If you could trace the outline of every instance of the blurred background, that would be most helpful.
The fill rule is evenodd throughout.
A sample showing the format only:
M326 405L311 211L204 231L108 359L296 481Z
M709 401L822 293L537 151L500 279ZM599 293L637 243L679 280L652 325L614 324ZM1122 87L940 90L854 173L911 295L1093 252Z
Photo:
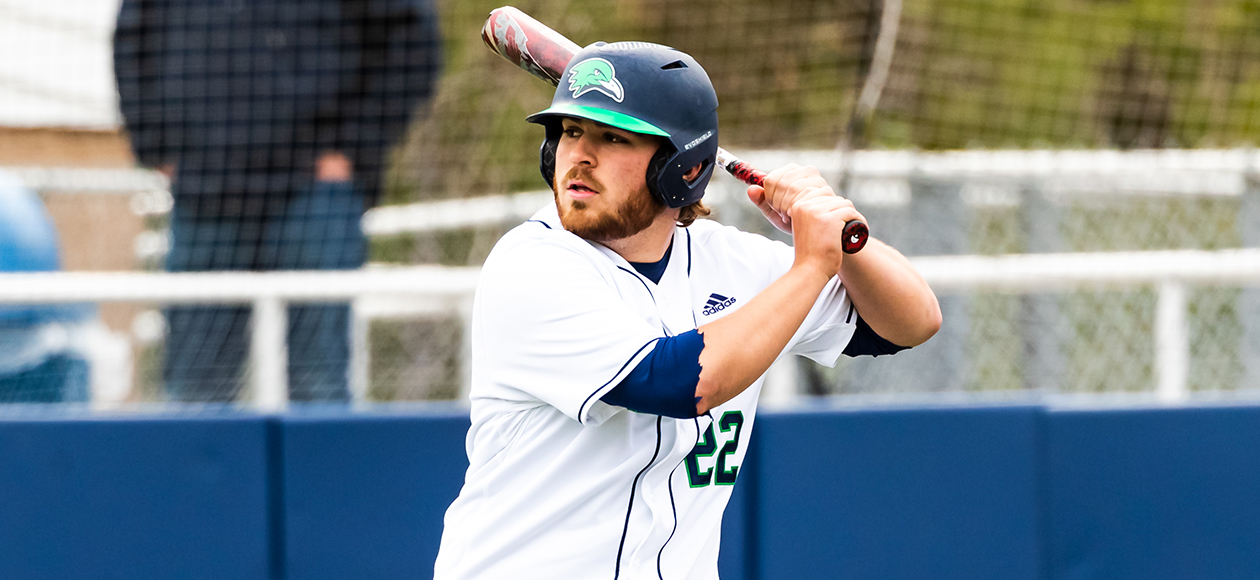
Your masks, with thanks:
M779 363L772 374L771 399L805 394L905 398L930 393L980 393L997 397L1099 392L1171 397L1236 397L1260 383L1260 301L1227 262L1260 242L1260 38L1260 3L1255 0L696 0L542 1L516 6L579 43L636 39L671 45L696 56L719 92L722 146L768 170L786 162L814 163L856 203L877 235L938 276L946 326L929 344L887 359L842 360L834 370L798 360ZM182 272L370 269L474 274L499 236L550 200L538 173L539 130L523 118L549 104L552 89L484 48L478 32L494 3L467 0L331 2L0 0L0 156L4 183L37 209L56 234L0 247L14 257L52 248L52 261L0 260L8 271ZM100 407L179 402L256 402L262 350L251 350L251 306L239 297L192 307L154 298L92 299L88 288L77 307L10 302L3 338L39 352L0 364L0 401L90 402ZM459 399L468 387L466 319L472 286L451 289L417 275L414 292L293 306L287 312L287 366L288 400L381 402ZM995 263L964 258L1019 254L1035 270L1038 255L1078 254L1085 282L1003 284L994 281ZM729 176L719 176L706 197L718 220L776 237ZM1216 269L1189 282L1159 265L1185 263ZM1109 275L1134 262L1156 264L1141 281ZM1132 254L1192 250L1212 254ZM267 278L248 287L266 295Z
M537 170L541 131L523 117L548 106L553 89L485 49L478 33L494 3L461 0L0 0L0 467L0 578L427 578L438 546L444 515L467 467L468 318L479 267L500 235L552 201ZM794 359L775 363L722 526L722 578L1254 579L1260 576L1260 448L1260 149L1260 0L537 0L516 6L579 43L635 39L669 44L697 56L717 86L722 146L766 170L790 162L815 165L867 216L873 234L905 252L940 295L945 325L930 343L892 357L844 359L833 369ZM718 175L705 196L717 220L779 239L729 176Z

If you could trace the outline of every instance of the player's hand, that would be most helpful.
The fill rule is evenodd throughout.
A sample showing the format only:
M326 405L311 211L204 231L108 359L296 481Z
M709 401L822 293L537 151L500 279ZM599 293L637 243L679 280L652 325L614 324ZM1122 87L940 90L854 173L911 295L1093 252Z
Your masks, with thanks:
M793 228L789 210L798 201L813 197L837 197L830 186L815 167L789 164L773 171L766 176L763 186L750 185L747 193L750 200L775 227L786 233L793 233Z
M787 212L793 226L793 239L796 255L795 265L807 266L824 273L827 277L839 273L845 256L843 249L843 232L845 224L854 219L866 221L849 200L836 196L815 195L799 198Z

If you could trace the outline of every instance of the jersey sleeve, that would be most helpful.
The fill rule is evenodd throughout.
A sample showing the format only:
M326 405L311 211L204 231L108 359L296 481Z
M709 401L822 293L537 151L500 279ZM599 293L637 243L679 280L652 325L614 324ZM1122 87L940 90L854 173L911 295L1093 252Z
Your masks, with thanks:
M623 380L652 350L664 332L653 326L620 297L615 285L595 264L591 257L571 248L543 240L514 245L511 250L492 257L483 269L475 304L474 344L486 376L474 378L489 390L482 395L529 403L535 401L550 405L579 422L599 424L616 410L599 399Z
M854 334L857 319L846 291L838 277L833 276L820 294L789 347L787 352L809 358L820 364L830 367L834 366Z
M857 322L857 318L845 289L838 276L833 276L816 299L814 304L784 353L803 356L829 367L834 365L853 335ZM795 259L794 248L783 243L758 237L765 252L763 258L769 262L770 281L776 280L790 269Z

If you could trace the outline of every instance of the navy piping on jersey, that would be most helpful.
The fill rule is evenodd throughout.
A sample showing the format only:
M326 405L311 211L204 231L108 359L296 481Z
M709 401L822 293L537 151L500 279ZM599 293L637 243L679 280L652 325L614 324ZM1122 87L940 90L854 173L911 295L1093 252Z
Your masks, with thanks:
M692 243L689 229L684 231L687 237L687 267L686 269L688 280L690 279L692 263L693 262L692 255ZM692 308L691 313L693 317L693 326L697 328L699 327L694 308Z
M542 225L548 229L552 229L550 225L543 221L539 220L535 220L531 219L532 220L527 220L527 222L533 222L542 224Z
M650 340L639 348L623 365L612 378L590 394L579 408L578 418L581 423L584 410L594 396L607 386L620 375L634 358L641 352L650 345L660 340L660 337Z
M629 521L632 513L635 493L637 489L637 485L640 479L656 460L659 454L662 439L661 435L662 418L658 416L656 423L657 438L654 453L647 465L638 472L632 484L625 520L623 526L623 532L620 541L616 559L614 580L619 579L621 560L628 531Z
M658 578L663 580L662 561L664 549L672 539L676 533L678 525L678 518L672 484L674 475L678 467L681 463L670 471L667 487L669 492L671 507L671 511L674 523L670 534L658 552L657 562Z
M674 522L673 528L670 535L662 545L658 553L657 561L658 579L663 580L662 562L664 550L676 533L678 526L678 518L672 484L673 484L673 477L679 466L682 466L686 460L686 455L670 472L667 484L670 496L671 506ZM698 417L693 419L697 431L696 440L700 437L699 432Z
M649 294L652 299L655 307L656 303L654 295L651 290L641 276L638 274L629 270L622 266L618 265L617 268L631 275L642 284L645 289Z
M687 237L687 274L689 278L691 272L692 258L692 252L690 230L684 230Z

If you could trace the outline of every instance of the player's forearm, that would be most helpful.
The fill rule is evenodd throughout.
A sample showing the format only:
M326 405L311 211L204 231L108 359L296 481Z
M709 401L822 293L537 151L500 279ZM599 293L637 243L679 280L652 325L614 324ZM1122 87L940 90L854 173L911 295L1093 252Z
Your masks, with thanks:
M892 343L906 347L912 347L923 343L936 333L942 323L939 304L933 292L926 282L901 253L871 237L869 242L861 252L845 257L839 275L856 309L876 333Z
M830 278L825 269L794 265L785 275L773 283L738 310L718 320L700 327L705 346L699 357L701 372L696 388L697 412L702 414L738 395L766 371L801 325L816 299Z

